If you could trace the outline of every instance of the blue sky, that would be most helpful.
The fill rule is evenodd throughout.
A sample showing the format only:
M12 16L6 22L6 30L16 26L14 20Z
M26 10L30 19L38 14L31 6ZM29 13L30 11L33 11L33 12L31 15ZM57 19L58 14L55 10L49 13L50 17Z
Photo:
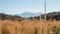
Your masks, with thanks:
M44 13L44 0L0 0L0 13L13 14L19 14L25 12L30 12L35 13L40 12ZM60 11L60 0L47 0L47 13L50 12L56 11Z

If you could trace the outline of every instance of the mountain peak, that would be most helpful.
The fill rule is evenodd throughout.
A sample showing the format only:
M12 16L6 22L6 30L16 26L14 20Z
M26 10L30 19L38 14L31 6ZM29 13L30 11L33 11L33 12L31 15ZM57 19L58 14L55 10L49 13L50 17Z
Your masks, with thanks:
M23 12L25 13L18 14L18 16L27 17L25 18L31 17L38 16L42 14L41 12L35 13L27 12Z

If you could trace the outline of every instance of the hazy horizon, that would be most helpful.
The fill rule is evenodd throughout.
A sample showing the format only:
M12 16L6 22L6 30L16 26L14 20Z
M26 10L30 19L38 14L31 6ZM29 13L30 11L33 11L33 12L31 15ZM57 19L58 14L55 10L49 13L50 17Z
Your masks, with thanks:
M44 0L0 0L0 13L13 14L20 14L24 12L25 12L38 13L38 12L45 13L43 12L44 10ZM56 11L60 11L60 7L58 6L60 6L59 2L60 4L60 0L46 0L47 2L46 1L47 5L47 13Z

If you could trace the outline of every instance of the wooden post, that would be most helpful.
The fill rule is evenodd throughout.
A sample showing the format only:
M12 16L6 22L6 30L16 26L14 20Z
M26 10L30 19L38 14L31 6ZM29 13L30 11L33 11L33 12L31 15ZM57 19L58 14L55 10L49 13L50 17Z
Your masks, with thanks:
M47 28L46 17L46 0L44 0L44 22L45 20L44 29L44 34L47 34Z

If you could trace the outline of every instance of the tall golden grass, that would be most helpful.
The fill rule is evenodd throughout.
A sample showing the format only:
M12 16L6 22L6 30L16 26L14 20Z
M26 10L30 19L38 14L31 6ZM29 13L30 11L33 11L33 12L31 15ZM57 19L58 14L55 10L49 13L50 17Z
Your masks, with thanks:
M0 34L44 34L44 29L46 28L45 25L47 26L47 32L46 30L47 34L52 34L52 27L56 26L59 27L60 27L60 21L55 21L57 20L52 21L48 20L49 21L39 20L31 20L27 19L25 20L20 21L14 20L16 21L8 20L3 20L5 21L1 20L0 21Z

